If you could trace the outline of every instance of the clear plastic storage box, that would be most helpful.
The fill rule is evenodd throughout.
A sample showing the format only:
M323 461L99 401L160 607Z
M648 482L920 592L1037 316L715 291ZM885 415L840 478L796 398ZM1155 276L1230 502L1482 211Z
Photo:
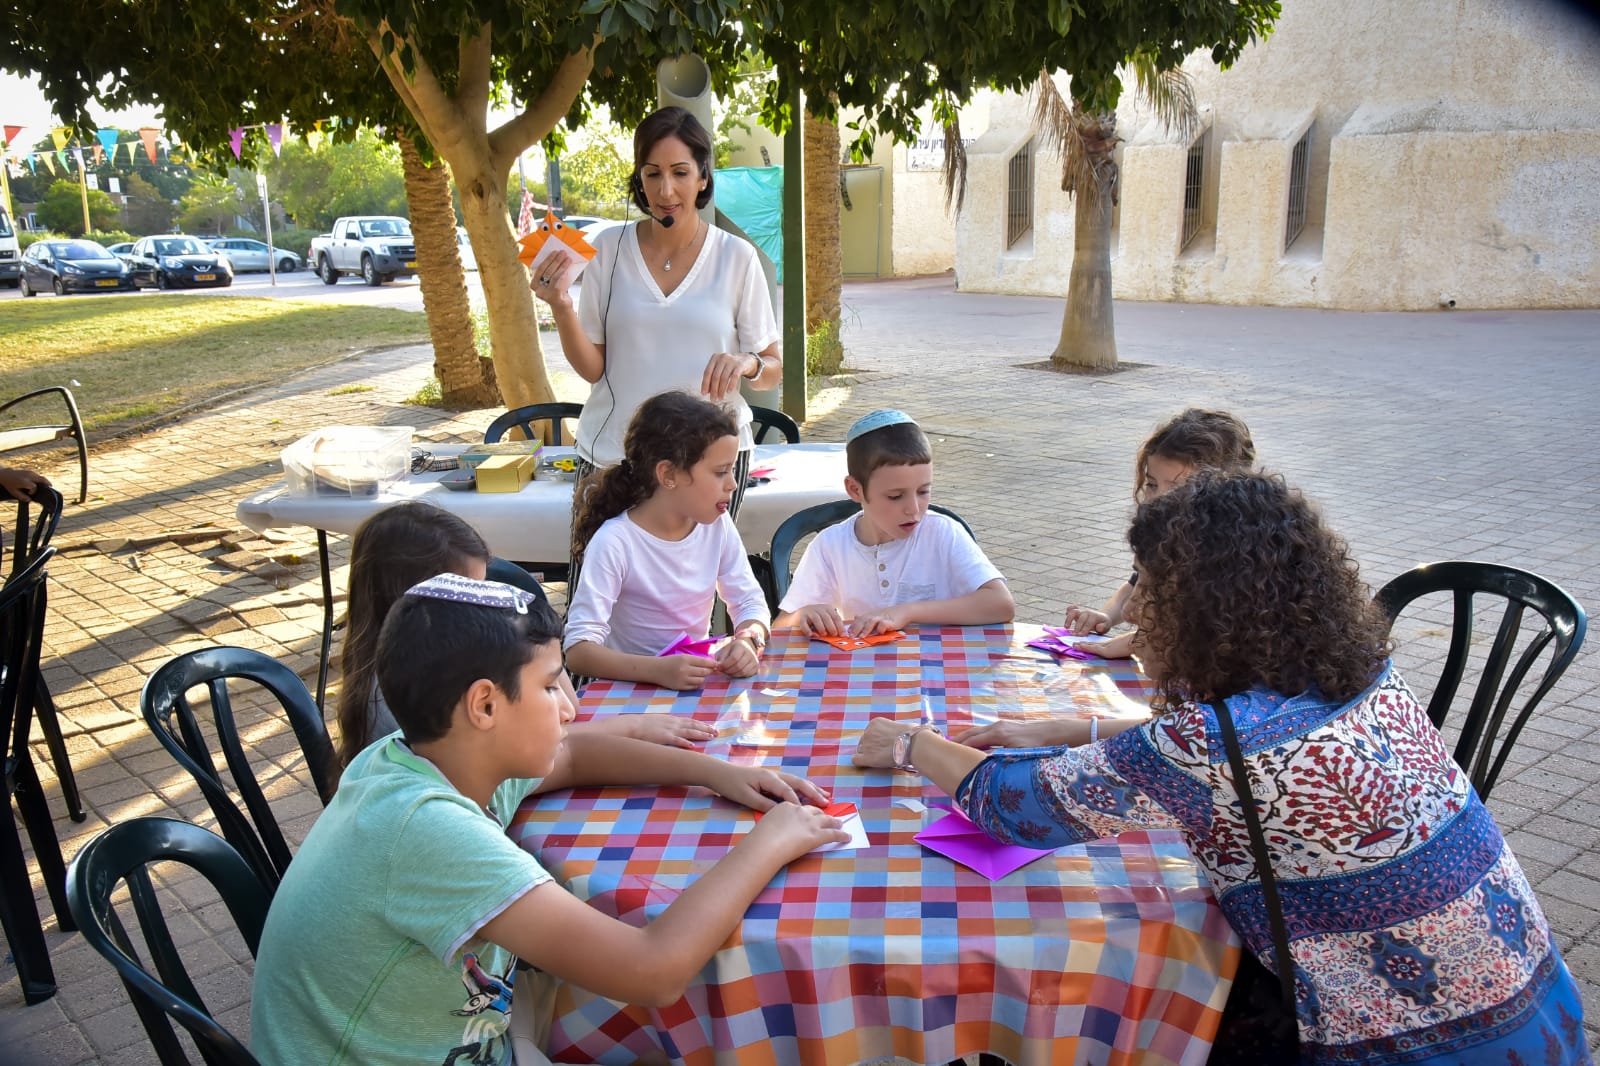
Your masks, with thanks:
M306 435L282 451L281 457L290 493L299 496L376 496L408 475L414 426L331 426Z

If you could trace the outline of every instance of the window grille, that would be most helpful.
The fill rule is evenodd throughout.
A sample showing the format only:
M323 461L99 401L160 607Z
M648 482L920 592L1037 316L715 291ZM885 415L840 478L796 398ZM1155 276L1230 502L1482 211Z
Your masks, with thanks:
M1286 251L1293 244L1304 228L1307 214L1307 203L1310 129L1309 127L1293 148L1290 163L1288 205L1284 246Z
M1203 218L1205 161L1207 144L1211 135L1208 128L1195 141L1189 150L1187 156L1184 198L1183 227L1180 251L1187 246L1201 230Z
M1033 145L1031 139L1011 158L1008 167L1006 224L1007 228L1007 248L1014 246L1022 237L1031 231L1033 219Z

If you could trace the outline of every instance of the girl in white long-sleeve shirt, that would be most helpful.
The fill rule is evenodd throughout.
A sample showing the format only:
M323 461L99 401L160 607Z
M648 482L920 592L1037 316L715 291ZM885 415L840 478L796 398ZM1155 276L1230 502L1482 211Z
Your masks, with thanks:
M570 604L565 637L568 665L574 672L591 676L651 683L680 690L698 687L713 670L736 678L755 674L769 634L770 613L727 509L734 494L738 439L733 415L716 405L675 390L654 396L639 407L626 432L623 462L604 471L581 503L575 531L574 558L582 561L582 577ZM736 623L733 636L711 656L658 654L683 635L699 640L708 634L714 596L720 593Z

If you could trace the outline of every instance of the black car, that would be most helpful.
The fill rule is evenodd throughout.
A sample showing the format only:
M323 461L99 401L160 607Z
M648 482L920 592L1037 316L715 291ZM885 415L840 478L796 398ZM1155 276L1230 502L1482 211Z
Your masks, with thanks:
M163 289L182 287L227 287L233 282L233 271L226 258L205 245L196 237L183 234L148 236L137 241L128 257L135 284Z
M20 290L24 298L49 289L61 296L71 292L126 291L134 288L133 278L126 264L99 244L89 240L49 240L34 242L23 255L21 261Z

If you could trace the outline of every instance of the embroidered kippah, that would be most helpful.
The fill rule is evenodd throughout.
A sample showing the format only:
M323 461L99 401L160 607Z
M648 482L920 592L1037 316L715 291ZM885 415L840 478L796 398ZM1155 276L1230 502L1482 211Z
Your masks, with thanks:
M916 424L914 419L903 411L892 409L881 409L872 412L857 420L849 429L846 436L846 444L866 433L896 424Z
M407 590L406 595L423 597L488 607L513 610L520 614L526 614L535 597L531 593L500 582L476 580L452 573L444 573L420 582Z

